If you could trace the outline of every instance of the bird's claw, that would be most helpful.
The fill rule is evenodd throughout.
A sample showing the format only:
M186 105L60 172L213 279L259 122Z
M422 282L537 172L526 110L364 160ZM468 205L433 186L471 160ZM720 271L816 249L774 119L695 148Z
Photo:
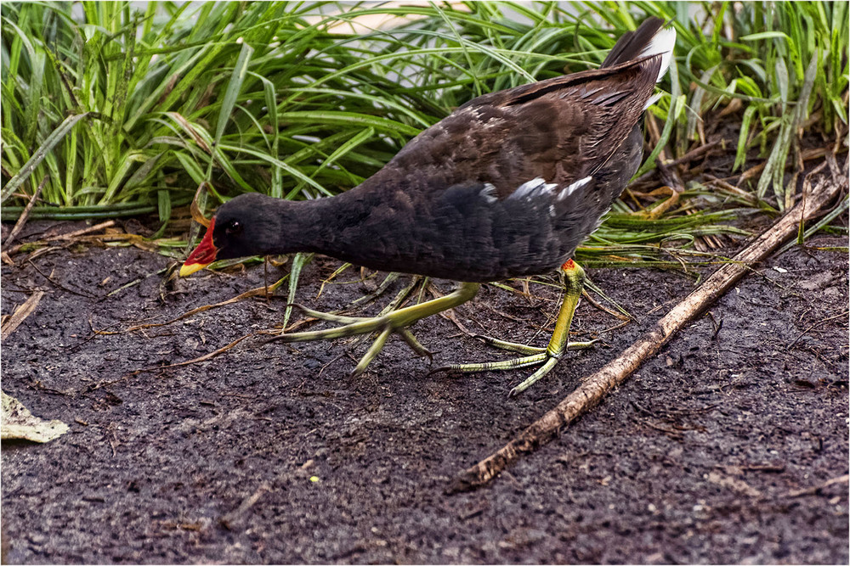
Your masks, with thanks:
M359 317L348 317L323 313L298 305L300 309L308 315L320 319L343 324L343 326L322 330L291 333L279 335L265 342L278 341L289 343L336 339L377 332L378 336L352 372L353 376L361 375L369 364L382 349L390 335L395 333L401 336L404 340L417 355L432 358L432 353L423 346L419 342L406 326L393 320L392 314L373 318Z
M270 339L266 343L277 340L288 343L335 339L359 335L365 335L377 332L378 336L355 368L354 375L362 374L368 365L379 353L392 333L398 333L417 355L432 358L433 354L418 342L408 328L421 319L454 307L471 299L477 292L479 283L462 283L459 288L452 293L424 303L402 308L372 318L335 315L312 310L301 305L292 304L307 314L316 318L342 324L342 326L323 330L282 334Z

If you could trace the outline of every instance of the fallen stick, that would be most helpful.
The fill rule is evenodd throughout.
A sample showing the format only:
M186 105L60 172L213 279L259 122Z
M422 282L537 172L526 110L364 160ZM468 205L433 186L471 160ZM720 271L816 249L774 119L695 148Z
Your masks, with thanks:
M447 494L474 489L487 483L523 455L530 453L551 440L565 427L600 402L607 392L627 379L647 358L660 350L681 328L694 319L743 277L752 267L765 259L784 241L797 233L800 222L816 216L818 212L843 191L847 191L847 177L838 172L830 163L834 176L822 176L817 184L801 202L725 265L712 274L703 284L658 321L653 329L647 332L617 358L589 377L571 394L501 449L461 473L447 488Z

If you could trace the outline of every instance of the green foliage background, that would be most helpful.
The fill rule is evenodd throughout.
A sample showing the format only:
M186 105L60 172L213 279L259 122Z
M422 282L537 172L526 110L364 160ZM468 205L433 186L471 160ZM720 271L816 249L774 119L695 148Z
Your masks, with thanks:
M813 2L763 3L604 2L538 3L481 2L403 5L287 2L148 3L142 13L125 2L2 3L2 219L15 219L38 184L49 176L32 216L62 219L109 217L157 211L165 228L174 207L188 204L200 182L209 182L218 202L248 190L290 199L313 198L346 190L378 170L412 137L476 95L598 65L619 36L652 14L671 20L678 32L676 61L660 86L665 94L652 111L662 124L660 142L640 172L651 170L662 147L674 158L702 144L702 119L732 105L726 118L740 125L731 176L751 164L753 149L767 162L762 172L738 188L749 194L732 202L746 207L780 210L794 201L795 183L785 179L804 130L843 139L847 121L848 61L848 3ZM641 233L692 238L727 216L669 214L674 225L640 223L621 202L595 242L605 246L647 240Z

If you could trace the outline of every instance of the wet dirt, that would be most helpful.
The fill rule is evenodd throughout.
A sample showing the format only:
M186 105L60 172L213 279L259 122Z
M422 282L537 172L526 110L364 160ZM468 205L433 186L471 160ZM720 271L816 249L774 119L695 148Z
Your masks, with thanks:
M192 308L225 300L264 283L263 266L232 274L203 272L165 292L156 272L170 265L167 258L135 248L61 248L2 270L2 313L9 314L37 288L47 292L34 312L2 345L2 387L41 417L63 419L72 431L49 444L2 443L2 522L5 557L9 563L563 563L848 563L848 452L848 277L846 252L817 249L848 245L846 237L820 236L761 265L598 406L550 443L478 491L448 496L443 491L457 473L490 454L556 404L586 376L616 356L696 286L695 278L668 270L588 269L590 278L638 319L626 325L583 300L576 317L574 339L600 338L592 349L573 352L548 376L517 399L507 399L508 391L528 374L523 370L456 377L429 373L429 365L394 337L362 377L351 377L350 341L285 345L254 335L207 362L139 373L135 370L195 359L248 334L281 324L286 300L255 298L204 312L166 326L126 332L135 323L168 321ZM458 321L470 331L543 346L557 306L557 288L532 283L532 300L486 285L475 300L454 310ZM506 358L509 354L486 347L443 317L431 317L413 327L418 340L435 352L434 364ZM361 284L356 270L346 271L316 299L321 282L341 264L318 257L304 269L297 300L319 310L333 310L368 292L382 276ZM408 281L403 277L366 312L375 313ZM25 235L54 226L32 223ZM107 297L108 293L139 278L143 281ZM438 280L437 289L449 293L453 284ZM353 349L355 359L367 349L363 342ZM272 268L273 281L290 267Z

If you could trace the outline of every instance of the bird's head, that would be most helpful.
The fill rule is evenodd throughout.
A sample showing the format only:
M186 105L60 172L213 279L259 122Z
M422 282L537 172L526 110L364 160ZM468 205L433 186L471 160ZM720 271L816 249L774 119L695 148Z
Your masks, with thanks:
M274 205L280 200L255 193L250 193L238 196L220 207L210 222L205 235L198 247L191 253L180 270L180 276L185 277L202 269L217 260L266 255L276 252L275 245L280 234L281 216Z

